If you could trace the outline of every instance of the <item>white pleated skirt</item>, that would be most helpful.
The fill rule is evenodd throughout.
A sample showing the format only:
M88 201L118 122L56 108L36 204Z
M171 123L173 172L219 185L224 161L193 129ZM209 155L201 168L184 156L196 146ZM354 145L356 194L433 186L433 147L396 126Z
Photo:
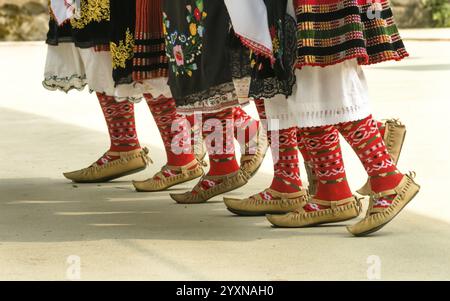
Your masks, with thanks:
M364 119L371 114L371 107L369 102L368 87L364 73L355 58L336 65L325 67L314 67L308 66L296 71L297 82L292 95L287 98L281 95L269 100L265 100L266 112L270 129L275 130L296 127L304 128L331 125Z
M48 46L47 56L43 83L44 87L50 90L58 90L66 92L74 89L78 90L82 90L87 86L91 92L103 93L110 96L114 96L119 101L129 100L130 101L137 101L141 100L144 93L151 94L156 97L163 95L167 97L171 97L170 87L167 84L167 78L162 78L147 80L141 83L127 84L116 86L112 77L112 61L110 51L96 51L92 48L84 49L78 48L72 43L62 43L57 46Z

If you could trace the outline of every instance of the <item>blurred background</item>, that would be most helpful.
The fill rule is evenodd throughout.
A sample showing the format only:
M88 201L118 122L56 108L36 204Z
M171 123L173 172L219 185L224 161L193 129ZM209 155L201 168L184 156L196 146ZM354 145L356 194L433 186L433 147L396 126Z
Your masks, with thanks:
M0 0L0 41L36 41L45 39L47 27L47 4L48 0ZM392 0L391 2L396 14L396 20L401 28L421 28L444 27L450 26L450 0Z

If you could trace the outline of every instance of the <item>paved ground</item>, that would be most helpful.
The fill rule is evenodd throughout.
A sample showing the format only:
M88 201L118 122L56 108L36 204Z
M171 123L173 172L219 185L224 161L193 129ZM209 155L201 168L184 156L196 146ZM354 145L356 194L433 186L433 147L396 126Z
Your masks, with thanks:
M271 228L263 218L242 218L231 216L225 209L219 198L208 204L189 207L174 204L165 193L139 194L133 192L127 178L114 183L98 185L72 185L60 177L61 172L88 164L104 151L107 140L100 110L93 96L83 93L64 94L46 92L40 85L44 48L42 44L0 44L0 80L3 84L0 102L0 159L0 279L67 279L68 259L72 254L81 258L81 279L218 280L232 279L287 280L316 279L348 279L365 280L379 258L381 265L379 277L386 280L411 279L450 279L450 206L442 188L449 184L450 163L446 158L450 144L447 136L449 105L448 87L450 75L450 42L412 42L407 44L413 58L400 63L392 63L366 68L376 114L379 118L400 116L408 126L409 135L400 164L401 169L416 169L423 190L411 206L382 232L372 237L359 239L350 237L341 225L289 230ZM140 138L152 148L152 156L156 162L163 162L161 146L154 138L156 133L144 103L137 106ZM245 196L258 191L270 182L270 157L258 176L247 186L232 195ZM363 171L347 148L345 154L352 187L357 188L363 180ZM156 171L159 166L155 165L136 177L144 178ZM176 189L187 189L189 184Z

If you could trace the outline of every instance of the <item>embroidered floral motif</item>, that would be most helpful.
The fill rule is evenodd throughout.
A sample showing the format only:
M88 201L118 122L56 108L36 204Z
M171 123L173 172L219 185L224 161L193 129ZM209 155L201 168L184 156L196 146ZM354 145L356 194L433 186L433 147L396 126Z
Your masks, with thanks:
M134 55L134 50L135 42L133 34L129 31L131 30L127 28L125 40L119 42L119 45L113 42L110 43L110 49L112 57L112 64L114 69L122 68L122 69L126 68L126 64L128 60L132 59Z
M188 12L186 19L189 25L189 33L179 33L176 31L169 33L171 24L167 15L163 12L163 30L166 37L166 43L167 53L172 70L177 76L183 75L192 76L193 72L199 68L195 62L196 59L202 52L203 45L202 40L205 29L204 24L207 14L204 10L204 0L195 0L195 9L190 5L185 6Z
M282 28L283 28L282 20L278 20L275 26L271 26L270 31L272 40L274 56L281 61L282 61L283 56L284 52L283 46L281 42L284 38L283 36L283 32Z
M77 18L71 18L71 27L78 29L82 29L88 25L89 23L93 22L110 21L110 0L81 0L81 7L80 16Z

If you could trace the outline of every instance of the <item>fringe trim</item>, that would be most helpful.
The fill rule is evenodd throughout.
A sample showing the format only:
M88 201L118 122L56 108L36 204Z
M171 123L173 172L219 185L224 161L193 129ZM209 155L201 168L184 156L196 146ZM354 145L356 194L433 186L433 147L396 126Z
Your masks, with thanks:
M262 56L270 60L270 61L272 65L274 64L276 60L274 56L272 51L266 47L250 39L249 39L238 33L234 33L240 40L243 45L248 48L252 51L257 55Z

